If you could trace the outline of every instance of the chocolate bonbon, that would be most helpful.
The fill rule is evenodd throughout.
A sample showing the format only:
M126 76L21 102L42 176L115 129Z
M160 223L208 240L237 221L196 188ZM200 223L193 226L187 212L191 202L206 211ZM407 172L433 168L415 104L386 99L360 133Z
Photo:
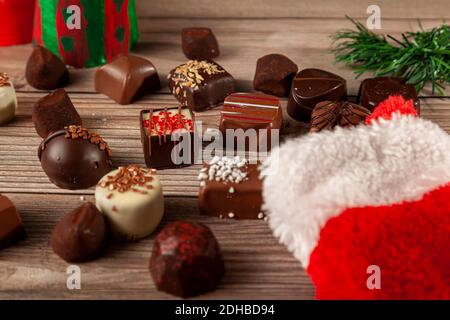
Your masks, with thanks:
M38 155L43 169L52 183L63 189L84 189L95 185L104 175L112 170L111 151L105 141L97 133L92 133L80 126L69 126L48 136L41 144L38 151Z
M176 221L163 228L156 238L154 243L149 265L151 275L158 290L166 292L177 296L186 298L195 296L215 290L225 272L225 268L221 252L220 247L214 235L208 227L199 223L183 221Z
M390 96L395 95L400 95L409 100L413 100L413 105L420 114L420 101L418 98L416 90L414 86L406 83L405 79L392 77L378 77L363 80L361 83L358 96L359 103L364 107L372 111L379 103L385 100Z
M158 91L161 87L158 74L153 64L149 61L140 57L132 55L121 55L108 64L101 67L96 71L95 78L95 90L108 96L119 104L128 104L144 95Z
M87 202L64 216L56 225L53 230L50 241L53 251L64 260L68 262L83 262L91 260L95 258L99 255L105 244L107 233L107 227L104 217L92 203Z
M255 74L253 82L254 89L273 95L281 97L288 95L290 90L292 81L298 70L298 66L286 56L279 54L268 54L258 59L257 62Z
M17 106L17 102L16 93L13 85L9 78L9 76L5 73L0 73L0 125L5 124L10 121L14 118Z
M232 148L228 144L234 140L234 149L241 149L257 151L262 144L261 140L266 139L268 151L271 146L271 136L272 130L277 130L281 129L282 123L282 111L280 101L277 97L264 94L254 93L232 93L225 99L223 107L221 111L220 123L219 128L223 135L226 148ZM245 140L245 145L239 146L237 138L233 136L227 139L227 131L231 133L238 129L242 129L244 133L250 133L247 131L253 129L255 133L253 141L249 138Z
M106 216L112 231L114 235L120 239L133 241L143 238L151 234L159 224L163 216L164 210L164 202L161 184L153 169L145 169L135 165L131 165L126 167L121 167L109 173L99 181L95 191L95 196L96 204L100 211Z
M22 220L15 206L11 200L7 196L0 195L0 249L4 248L17 242L23 239L26 235L22 222Z
M43 90L53 90L66 85L69 79L69 73L64 63L59 58L46 48L37 45L34 49L27 62L25 76L28 83L35 88Z
M182 105L187 106L194 111L200 111L214 106L224 101L225 97L229 94L235 91L235 85L233 77L220 66L214 62L205 60L200 61L196 60L191 60L186 63L177 67L171 71L168 77L168 85L170 90L175 97Z
M291 89L287 106L287 111L290 116L296 120L309 123L311 119L311 113L317 103L328 100L329 101L339 101L346 98L346 81L342 78L332 73L318 69L304 69L295 76L292 82Z
M194 125L194 116L191 110L182 106L174 108L158 108L147 110L142 110L140 114L141 136L146 165L150 168L164 168L177 167L191 164L193 162ZM174 161L173 155L178 154L179 161ZM185 144L188 146L187 150L181 146ZM177 142L174 138L181 140ZM177 134L176 138L173 134Z
M186 28L182 29L181 35L182 39L182 48L185 55L188 59L195 59L199 60L208 59L212 59L219 56L220 52L219 47L217 40L215 36L210 28L198 28Z
M33 106L32 113L32 120L35 126L36 131L43 139L53 132L54 132L64 129L64 127L71 125L81 125L82 121L80 116L73 105L69 97L64 89L57 89L57 90L43 97Z
M345 127L358 125L365 122L365 120L370 114L369 110L359 105L345 101L336 102L328 101L324 101L317 104L312 113L310 132L318 132L327 129L332 129L337 126Z
M226 219L263 219L265 216L261 209L262 203L262 182L259 177L259 173L258 164L250 164L246 159L238 157L214 157L209 163L202 168L198 177L200 181L199 198L199 206L201 214L212 216L216 216Z

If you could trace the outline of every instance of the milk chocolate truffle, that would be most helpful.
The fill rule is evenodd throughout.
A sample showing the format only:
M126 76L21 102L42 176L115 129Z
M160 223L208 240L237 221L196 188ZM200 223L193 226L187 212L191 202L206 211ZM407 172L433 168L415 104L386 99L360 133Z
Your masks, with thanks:
M292 81L298 70L298 66L286 56L279 54L269 54L258 59L253 83L254 89L273 95L281 97L288 95L290 90Z
M83 262L95 259L100 253L104 246L106 239L107 229L104 217L92 203L87 202L71 212L65 215L54 228L51 236L50 243L54 252L64 260L68 262Z
M96 91L105 94L118 103L123 105L128 104L144 95L158 91L161 87L158 74L153 64L146 59L132 55L120 55L111 62L101 67L96 71L95 78L95 87Z
M238 157L231 158L227 157L214 157L210 162L202 168L198 177L200 181L199 198L199 209L202 214L227 219L262 219L266 216L262 211L262 182L259 176L258 164L250 164L246 159Z
M149 265L151 275L158 290L166 292L184 298L195 296L215 290L225 272L225 268L219 245L214 235L208 227L199 223L183 221L177 221L167 225L158 235L155 240L152 254Z
M310 123L311 118L311 113L317 103L324 101L339 101L346 98L346 81L337 75L320 69L304 69L295 76L292 82L291 89L287 106L287 113L293 118L298 121Z
M17 211L15 206L9 198L5 196L0 195L0 249L4 248L17 242L21 240L26 237L26 234L22 222L20 215Z
M51 133L61 130L70 125L82 125L82 120L72 103L69 97L64 89L57 89L57 90L40 99L33 107L32 112L32 120L34 123L36 131L42 138L46 138Z
M420 104L415 87L413 85L407 84L405 78L385 77L377 77L375 78L365 79L360 86L358 100L361 105L371 111L380 103L385 100L390 96L395 95L403 96L407 100L412 100L415 108L420 114Z
M41 46L36 46L33 51L27 62L25 76L28 83L37 89L46 90L53 90L59 87L66 85L69 79L69 74L67 68L60 58L47 49Z
M94 186L104 175L112 170L111 151L105 141L97 133L92 133L80 126L69 126L48 136L41 144L38 151L38 155L43 169L52 183L61 188L66 189L85 189Z
M6 73L0 73L0 125L5 124L14 118L17 106L17 100L15 91L12 83Z
M101 179L96 188L95 193L96 204L99 210L105 215L114 235L120 239L134 241L145 237L151 234L158 226L162 218L164 211L164 202L161 184L153 169L143 169L136 165L129 166L120 168L111 172Z
M182 48L185 55L188 59L196 60L212 59L219 56L219 46L217 40L215 36L210 28L200 28L186 28L182 29Z
M227 95L235 91L235 86L233 77L220 66L214 62L205 60L200 61L196 60L191 60L186 63L179 66L170 72L168 79L168 85L170 90L178 101L184 106L188 106L192 111L202 111L223 102Z

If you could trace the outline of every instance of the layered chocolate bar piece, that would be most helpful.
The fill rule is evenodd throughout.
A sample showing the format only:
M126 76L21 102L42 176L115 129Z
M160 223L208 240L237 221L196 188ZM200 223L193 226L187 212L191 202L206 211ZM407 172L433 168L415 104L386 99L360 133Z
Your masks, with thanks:
M271 146L271 141L272 131L281 129L282 123L282 111L280 101L277 97L269 95L256 93L233 93L226 98L221 113L220 124L219 128L223 135L225 147L231 149L259 151L261 146L267 146L268 151ZM247 133L242 135L241 140L237 134L237 129L241 129L240 133ZM248 131L253 130L253 132Z
M360 105L372 111L380 103L392 95L398 95L402 96L407 100L412 100L415 108L420 114L420 104L415 87L413 85L407 84L405 78L387 77L377 77L375 78L365 79L360 86L358 98Z
M311 113L317 103L324 101L339 101L346 98L346 81L338 75L319 69L305 69L296 74L293 80L287 107L287 111L290 116L296 120L309 123L311 119Z
M179 167L189 165L193 163L194 147L194 116L190 109L182 106L174 108L164 108L145 110L141 111L140 116L141 135L146 165L150 168L164 168Z
M20 215L17 211L15 206L10 199L5 196L0 195L0 249L8 246L13 244L22 239L25 238L26 234L24 229Z
M201 111L214 106L224 101L227 95L235 91L235 85L233 77L220 66L214 62L205 60L191 60L186 63L177 67L171 71L168 77L168 85L170 90L178 101L184 106L188 106L192 111Z
M202 214L221 218L236 219L264 219L265 216L261 209L262 203L262 182L259 176L258 164L251 164L245 159L236 156L232 158L228 157L214 157L210 162L202 168L198 177L200 181L199 198L199 207Z

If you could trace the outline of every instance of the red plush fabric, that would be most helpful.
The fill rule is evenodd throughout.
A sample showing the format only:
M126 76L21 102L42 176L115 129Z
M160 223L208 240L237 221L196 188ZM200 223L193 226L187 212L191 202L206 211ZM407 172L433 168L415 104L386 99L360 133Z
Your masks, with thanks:
M316 286L317 299L450 299L450 184L425 195L422 200L389 206L356 208L348 209L338 216L329 220L321 231L320 239L310 258L310 263L307 270ZM366 283L369 275L366 268L371 265L378 265L381 270L381 289L368 289Z
M2 22L2 26L0 29L0 46L9 46L27 43L31 42L32 38L33 19L35 0L0 0L0 21Z
M412 100L406 100L401 96L389 96L388 98L377 106L369 117L366 118L366 123L369 124L374 120L381 118L386 119L391 119L393 112L399 113L403 115L410 115L417 116L418 114L416 109L414 108Z

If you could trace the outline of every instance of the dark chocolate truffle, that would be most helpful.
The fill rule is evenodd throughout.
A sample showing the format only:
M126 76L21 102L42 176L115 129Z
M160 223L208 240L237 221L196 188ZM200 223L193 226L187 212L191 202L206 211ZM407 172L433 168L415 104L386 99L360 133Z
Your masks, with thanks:
M112 170L112 163L110 159L111 152L107 144L98 134L92 133L79 126L71 126L50 135L42 142L39 148L38 153L42 168L52 182L59 187L65 189L85 189L93 186L106 174Z
M53 251L64 260L68 262L82 262L91 260L97 257L104 246L106 238L106 224L103 214L98 210L94 204L87 202L71 212L65 215L54 228L50 241Z
M121 55L109 63L101 67L96 71L95 78L95 90L108 96L119 104L128 104L146 94L158 91L161 87L158 74L153 64L149 61L141 57L130 55Z
M286 56L279 54L269 54L258 59L253 83L254 89L257 90L280 97L288 95L294 77L298 70L298 68L296 64Z
M219 48L217 40L215 36L210 28L183 28L182 31L182 48L185 55L188 59L199 60L208 59L212 59L219 56Z
M15 206L9 198L5 196L0 195L0 249L4 248L17 242L23 239L26 235L22 222L20 215L17 211Z
M309 123L311 119L311 113L317 103L324 101L339 101L346 98L346 81L337 75L320 69L304 69L295 76L292 82L291 89L287 106L287 113L293 118L298 121Z
M318 132L327 129L332 129L337 126L345 127L354 126L365 122L365 120L371 113L369 110L359 105L345 101L338 102L324 101L317 104L312 113L310 132Z
M69 78L69 74L67 68L60 58L53 54L52 52L45 48L40 46L36 46L33 51L27 62L25 76L28 83L35 88L43 90L52 90L67 84Z
M57 89L57 90L40 99L33 107L32 114L32 118L37 133L43 138L47 137L51 133L64 129L64 127L71 125L82 125L82 120L72 103L69 97L64 89Z
M188 106L192 111L202 111L223 102L227 95L235 91L235 86L233 77L220 66L214 62L205 60L200 61L196 60L191 60L186 63L177 67L171 71L168 77L168 85L170 90L178 101L184 106Z
M395 95L399 95L408 100L412 100L415 108L420 114L420 104L415 87L413 85L407 84L405 78L385 77L377 77L375 78L365 79L360 86L358 98L359 103L364 107L372 111L377 105L385 100L390 96Z
M190 297L198 295L214 290L219 283L225 272L225 269L219 245L214 235L208 227L200 223L181 221L176 221L166 226L157 236L154 243L152 255L150 259L150 272L153 279L158 290L182 297Z

